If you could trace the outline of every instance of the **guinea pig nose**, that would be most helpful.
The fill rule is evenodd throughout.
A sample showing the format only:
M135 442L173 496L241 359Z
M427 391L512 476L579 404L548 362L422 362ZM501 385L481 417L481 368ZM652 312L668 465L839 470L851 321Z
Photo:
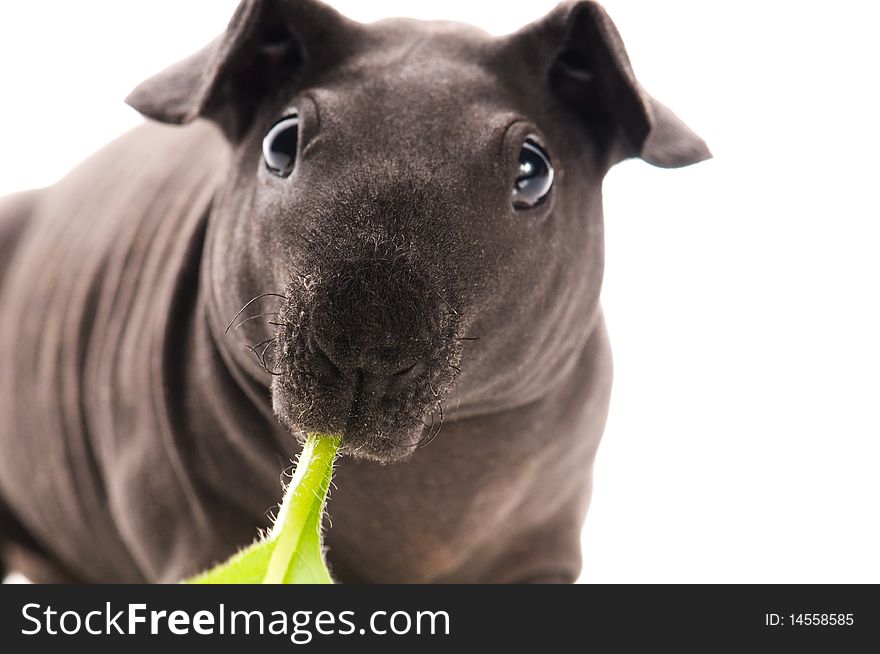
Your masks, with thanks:
M307 311L310 336L327 357L348 377L360 370L376 378L403 377L419 368L415 365L420 359L429 360L436 342L436 334L443 314L435 293L423 277L387 258L367 259L337 266L337 274L314 288L313 298Z
M356 374L365 374L371 379L394 379L396 383L407 382L421 370L421 363L402 354L403 346L393 347L377 347L370 338L364 339L344 333L321 330L316 330L315 334L308 341L308 349L311 355L313 365L322 376L356 376Z

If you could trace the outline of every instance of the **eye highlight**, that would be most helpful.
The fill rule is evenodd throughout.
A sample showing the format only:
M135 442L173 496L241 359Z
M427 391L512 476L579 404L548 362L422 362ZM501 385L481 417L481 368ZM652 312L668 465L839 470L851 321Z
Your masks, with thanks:
M512 193L512 202L515 209L527 209L538 205L549 195L554 179L554 170L546 153L536 141L530 138L525 141L520 152L518 167L518 172Z
M266 166L273 174L283 177L288 176L292 171L295 163L298 140L299 114L295 112L277 122L267 133L263 140L262 148L263 156Z

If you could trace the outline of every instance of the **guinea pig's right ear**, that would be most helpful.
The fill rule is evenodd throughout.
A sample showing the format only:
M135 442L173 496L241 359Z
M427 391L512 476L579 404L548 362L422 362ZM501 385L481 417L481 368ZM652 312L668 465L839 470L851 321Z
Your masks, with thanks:
M246 130L260 101L292 77L307 63L314 64L340 54L340 44L347 42L338 32L352 28L353 24L326 5L316 0L243 0L235 12L225 33L194 54L141 83L125 100L128 104L150 119L173 124L186 124L201 116L215 121L232 141L237 140ZM335 53L327 44L337 44Z

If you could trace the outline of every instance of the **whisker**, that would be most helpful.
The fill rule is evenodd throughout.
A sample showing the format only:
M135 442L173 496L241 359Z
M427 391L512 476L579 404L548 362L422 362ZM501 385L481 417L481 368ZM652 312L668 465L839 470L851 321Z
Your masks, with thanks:
M273 338L271 342L265 346L262 352L261 359L264 370L268 373L273 376L281 376L283 373L279 371L269 369L268 365L265 358L267 351L270 346L277 345L277 340Z
M438 401L437 406L440 418L436 431L429 428L428 437L419 442L416 446L417 449L428 446L439 434L442 428L444 421L444 415L442 405L442 401ZM433 413L432 411L432 427L433 425Z
M244 347L250 350L254 350L259 347L275 339L273 336L253 345L250 345L246 343L239 343Z
M230 322L227 326L224 333L228 333L234 323L249 306L260 299L267 297L277 297L285 300L289 299L286 296L278 293L268 292L256 296L244 304L244 306L235 314Z
M426 434L418 441L416 445L416 449L419 449L425 445L432 440L431 434L432 434L434 428L435 422L434 412L432 410L431 415L431 422L429 426L423 422L427 428Z
M260 357L260 361L263 368L269 373L268 366L266 363L265 358L267 351L272 345L276 343L275 339L273 337L265 346L261 352Z
M258 363L262 363L256 349L274 340L274 337L264 340L254 345L250 345L246 343L240 343L241 346L249 350L253 354L254 354L258 361Z
M251 321L268 316L275 315L275 316L279 315L279 312L269 312L260 314L247 318L236 325L233 329L233 331L239 328L243 325Z
M438 297L449 309L453 314L457 316L459 315L457 311L442 295L438 290L432 289Z

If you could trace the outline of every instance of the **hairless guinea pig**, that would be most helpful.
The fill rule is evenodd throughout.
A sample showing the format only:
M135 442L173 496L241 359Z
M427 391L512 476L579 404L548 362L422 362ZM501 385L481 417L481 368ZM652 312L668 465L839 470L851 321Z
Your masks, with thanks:
M243 0L222 37L136 88L127 101L151 120L98 152L54 187L8 197L0 203L0 541L6 570L18 569L37 581L172 582L204 569L252 541L280 496L279 475L307 431L343 434L343 448L330 507L329 564L337 580L356 582L483 582L574 581L580 570L579 536L590 496L592 464L606 416L612 372L608 342L598 301L603 272L602 178L613 164L633 155L665 168L692 164L710 156L704 142L637 83L613 22L595 2L566 2L536 23L501 38L455 23L389 20L363 26L313 0Z

